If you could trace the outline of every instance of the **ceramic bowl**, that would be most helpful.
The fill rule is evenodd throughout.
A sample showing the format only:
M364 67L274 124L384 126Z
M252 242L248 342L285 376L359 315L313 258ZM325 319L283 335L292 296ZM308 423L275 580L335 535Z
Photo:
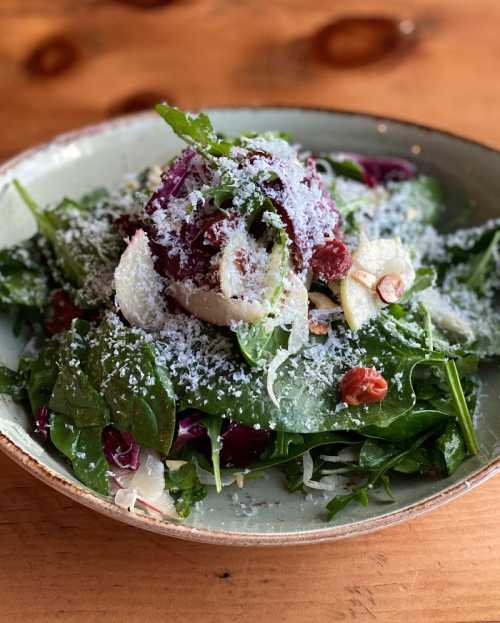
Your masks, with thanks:
M7 397L0 395L0 447L7 455L45 483L73 499L103 514L150 531L190 540L233 545L283 545L320 542L359 535L409 519L453 499L492 476L500 467L500 421L496 399L500 392L500 371L495 366L483 369L484 394L476 424L481 446L480 455L466 461L452 477L440 480L405 478L394 483L397 502L389 504L375 498L367 508L356 506L347 509L332 523L326 523L322 514L325 501L321 496L305 497L302 493L288 494L278 473L247 484L242 491L230 486L220 496L212 492L204 503L204 512L195 512L185 523L160 520L138 511L131 513L117 507L110 501L92 492L75 479L66 463L41 445L33 434L30 416ZM500 152L462 138L417 125L359 114L323 110L280 108L240 108L210 111L216 129L231 134L246 130L280 129L292 133L297 141L314 150L340 150L402 156L414 160L422 172L436 176L443 184L448 204L455 213L471 207L475 222L499 215L500 177ZM0 246L11 244L32 234L35 228L31 217L13 191L10 181L18 177L40 203L55 201L66 195L75 197L97 186L116 186L126 173L137 171L148 165L165 161L179 151L181 143L157 116L148 113L123 118L62 136L50 143L23 153L0 168ZM22 344L13 337L8 317L0 319L0 361L14 367Z

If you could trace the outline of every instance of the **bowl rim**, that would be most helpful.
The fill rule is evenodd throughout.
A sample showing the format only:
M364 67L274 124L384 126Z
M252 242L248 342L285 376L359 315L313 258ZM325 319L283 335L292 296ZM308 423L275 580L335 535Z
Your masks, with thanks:
M493 457L490 461L456 483L401 509L352 523L310 530L271 533L257 532L240 532L193 527L177 522L157 518L139 511L130 512L117 506L109 500L64 478L26 452L5 434L0 432L0 449L16 463L38 479L69 498L104 515L130 525L152 532L191 541L212 544L240 546L281 546L319 543L364 535L418 516L449 502L489 479L500 471L500 457ZM500 158L500 150L469 138L463 137L452 132L421 124L387 116L357 111L341 110L325 107L274 105L261 105L221 106L202 108L208 112L241 112L245 111L264 112L282 111L312 113L368 119L381 123L386 122L429 133L436 133L458 142L490 152ZM49 149L60 147L72 142L108 131L125 127L139 121L156 118L155 112L145 111L119 117L60 134L53 139L23 151L0 165L0 176L6 176L22 162Z

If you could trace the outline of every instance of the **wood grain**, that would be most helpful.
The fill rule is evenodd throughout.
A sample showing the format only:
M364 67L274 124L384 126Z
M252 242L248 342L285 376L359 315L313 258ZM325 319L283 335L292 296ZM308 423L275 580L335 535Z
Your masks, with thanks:
M496 0L352 1L348 3L251 0L178 0L164 9L138 10L110 0L0 0L0 120L0 159L65 130L100 120L127 106L133 108L145 100L144 94L160 94L183 106L280 103L347 108L391 115L445 128L499 146L500 66L500 3ZM475 622L500 621L500 521L500 478L493 480L450 505L415 521L360 539L319 546L296 547L286 550L244 550L189 544L139 532L92 513L52 491L0 455L0 621L12 623L162 621L214 623L268 621L358 621ZM418 45L409 53L363 69L335 70L310 57L310 35L332 18L348 13L396 15L417 20L422 34ZM38 77L26 68L26 60L47 38L62 35L76 47L75 62L53 77Z

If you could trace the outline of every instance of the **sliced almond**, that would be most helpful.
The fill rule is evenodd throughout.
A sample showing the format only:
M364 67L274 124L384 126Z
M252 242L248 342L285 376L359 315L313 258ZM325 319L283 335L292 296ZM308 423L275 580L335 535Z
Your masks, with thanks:
M318 321L318 320L311 317L310 316L308 320L309 324L309 330L311 334L318 335L324 335L328 334L329 328L329 323L325 322Z
M375 275L366 271L362 270L357 270L353 272L349 276L360 284L371 290L375 288L377 281Z
M376 291L381 300L385 303L396 303L401 297L405 288L401 276L396 273L389 273L382 276L379 280L376 287Z

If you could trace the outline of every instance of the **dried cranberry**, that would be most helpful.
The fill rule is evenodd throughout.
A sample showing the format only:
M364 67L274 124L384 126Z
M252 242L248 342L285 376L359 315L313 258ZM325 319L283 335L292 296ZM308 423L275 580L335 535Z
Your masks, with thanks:
M333 281L342 278L347 273L351 266L352 262L350 251L344 243L338 240L330 240L315 249L311 262L311 267L317 277L327 282Z
M49 313L49 317L45 323L45 327L48 333L52 335L70 329L73 319L82 318L84 314L83 310L79 307L75 305L67 293L62 290L57 290L53 292L51 302L51 309Z
M382 401L386 396L388 389L388 384L384 377L374 368L357 367L350 370L344 375L340 381L340 388L342 400L352 406L357 406L361 404L368 404Z

